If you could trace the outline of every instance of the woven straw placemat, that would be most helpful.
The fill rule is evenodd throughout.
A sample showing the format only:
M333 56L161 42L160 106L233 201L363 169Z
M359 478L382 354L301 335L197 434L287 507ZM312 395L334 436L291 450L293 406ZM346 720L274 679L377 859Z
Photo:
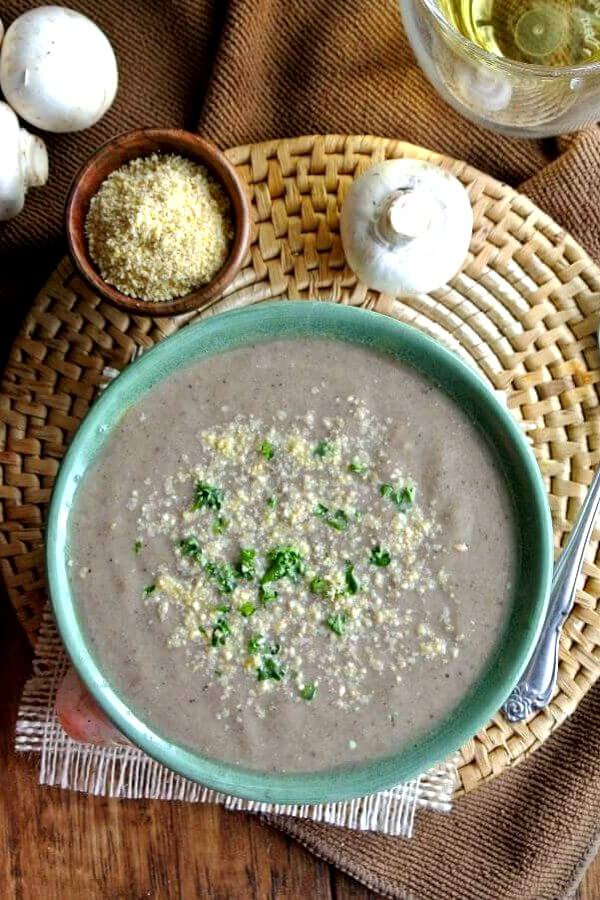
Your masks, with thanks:
M227 153L246 181L253 200L255 225L249 258L233 285L203 316L272 298L307 298L366 306L421 328L463 357L505 395L510 408L527 429L548 488L557 548L564 543L600 457L600 359L595 336L600 309L600 270L568 235L524 196L467 165L408 144L376 137L331 135L272 141L233 149ZM74 273L65 259L39 294L12 348L0 395L0 423L3 449L0 453L0 563L10 597L32 642L39 626L46 595L43 562L43 524L50 491L67 444L100 387L139 353L186 323L191 317L170 320L132 317L99 301ZM407 156L429 159L455 173L469 191L474 211L475 228L467 264L450 285L435 293L401 300L369 291L346 266L338 232L338 213L344 193L353 178L377 161ZM558 691L549 708L514 726L499 714L462 749L461 790L469 791L533 751L573 710L600 674L600 575L597 530L587 553L584 582L562 637Z

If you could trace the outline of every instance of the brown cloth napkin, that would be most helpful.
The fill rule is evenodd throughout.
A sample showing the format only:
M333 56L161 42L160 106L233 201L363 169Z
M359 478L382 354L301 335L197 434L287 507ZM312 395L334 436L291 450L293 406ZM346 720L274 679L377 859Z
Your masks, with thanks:
M580 240L596 259L600 259L600 132L597 128L556 141L537 142L508 139L469 124L441 102L418 69L404 36L397 4L390 0L148 0L142 4L133 0L70 0L70 5L92 16L109 35L120 61L120 90L114 107L96 127L79 135L46 136L52 161L49 187L31 192L24 214L0 230L0 293L9 333L62 252L61 214L67 187L76 169L98 145L118 131L145 125L177 125L199 130L222 146L316 132L371 133L404 139L461 158L522 189ZM423 814L412 841L354 834L346 830L272 817L268 820L381 893L400 898L468 900L554 900L571 894L600 834L600 685L549 742L523 765L458 802L450 817ZM23 0L2 3L4 24L33 4Z

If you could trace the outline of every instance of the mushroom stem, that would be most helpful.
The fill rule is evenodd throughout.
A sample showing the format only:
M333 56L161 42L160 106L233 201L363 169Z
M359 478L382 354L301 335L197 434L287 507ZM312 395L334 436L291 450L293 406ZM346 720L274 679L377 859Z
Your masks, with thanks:
M48 155L44 142L21 127L19 131L19 148L22 160L22 172L26 187L35 187L44 185L48 178Z
M388 245L395 246L422 237L429 231L432 221L436 214L437 206L434 199L430 197L429 193L415 188L398 190L390 194L385 201L376 224L377 236Z

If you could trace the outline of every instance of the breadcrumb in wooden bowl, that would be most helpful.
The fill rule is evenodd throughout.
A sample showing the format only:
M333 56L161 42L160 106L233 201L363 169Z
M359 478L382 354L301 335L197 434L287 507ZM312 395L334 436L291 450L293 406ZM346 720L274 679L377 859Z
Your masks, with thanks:
M192 133L177 129L142 129L120 135L101 147L76 175L66 203L65 228L69 252L77 271L95 293L115 306L135 314L161 316L184 314L208 305L222 293L240 269L250 246L251 206L243 182L233 166L216 146Z

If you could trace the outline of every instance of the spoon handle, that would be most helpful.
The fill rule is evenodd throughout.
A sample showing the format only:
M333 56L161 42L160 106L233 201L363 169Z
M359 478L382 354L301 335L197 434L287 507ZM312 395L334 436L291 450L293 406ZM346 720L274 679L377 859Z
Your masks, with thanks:
M549 704L556 684L558 672L559 643L562 627L574 604L577 581L582 569L585 551L591 535L600 503L600 467L595 473L591 486L584 500L566 547L555 566L548 609L540 635L532 656L521 678L502 708L505 717L510 723L524 720L535 710L544 708Z

